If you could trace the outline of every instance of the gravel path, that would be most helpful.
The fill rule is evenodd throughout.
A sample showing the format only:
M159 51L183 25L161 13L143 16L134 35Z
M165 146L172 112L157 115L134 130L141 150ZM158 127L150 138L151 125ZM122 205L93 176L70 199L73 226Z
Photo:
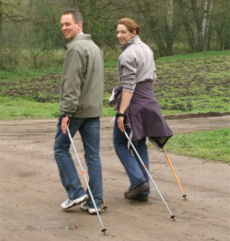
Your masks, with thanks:
M162 152L155 150L150 150L150 170L163 195L176 217L176 222L171 221L167 210L153 187L148 203L138 203L134 201L129 201L123 198L123 193L128 186L128 179L114 152L112 144L112 118L103 118L101 134L101 156L103 168L104 186L104 197L109 207L101 216L104 223L108 230L107 234L103 235L100 231L100 226L96 216L91 216L76 207L67 212L62 211L59 206L60 202L66 199L65 193L60 183L57 168L53 156L52 146L56 125L56 120L22 120L0 121L0 234L0 241L60 241L92 241L96 240L115 241L215 241L225 241L230 240L230 224L229 220L230 206L230 167L228 164L169 154L188 198L188 202L183 200L167 163ZM175 133L180 133L226 127L230 127L230 115L220 117L196 118L167 121ZM74 138L81 158L85 159L78 135Z

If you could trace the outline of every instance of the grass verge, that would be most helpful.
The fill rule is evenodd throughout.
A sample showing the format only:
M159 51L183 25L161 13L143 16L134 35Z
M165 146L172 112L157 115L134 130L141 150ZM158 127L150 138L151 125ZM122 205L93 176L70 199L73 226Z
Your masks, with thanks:
M36 102L32 100L22 99L24 98L18 97L8 97L0 96L0 119L6 119L39 118L55 118L58 116L59 112L59 107L58 103L53 103L45 102L47 103ZM103 110L103 116L110 116L114 115L115 111L112 107L104 107Z
M0 96L0 119L6 119L27 118L53 118L58 116L58 105L55 103L42 103L24 99L20 97L6 97Z
M208 131L200 131L188 134L177 135L171 138L168 142L166 148L167 150L176 154L185 155L200 158L207 160L223 161L224 162L230 163L230 128L225 128L221 129L217 129Z

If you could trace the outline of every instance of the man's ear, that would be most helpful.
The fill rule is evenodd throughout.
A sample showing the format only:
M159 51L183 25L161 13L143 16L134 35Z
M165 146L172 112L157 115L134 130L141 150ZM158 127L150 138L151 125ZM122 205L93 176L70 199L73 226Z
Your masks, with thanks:
M82 21L78 21L76 24L78 25L78 27L82 29Z

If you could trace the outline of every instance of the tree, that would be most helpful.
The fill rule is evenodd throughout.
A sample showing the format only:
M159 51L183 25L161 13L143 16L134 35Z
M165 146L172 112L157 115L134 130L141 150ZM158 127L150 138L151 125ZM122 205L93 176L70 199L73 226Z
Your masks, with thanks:
M12 64L16 63L15 57L11 55L11 51L7 50L7 51L4 50L4 46L9 45L9 38L5 38L7 37L6 32L8 28L7 29L7 24L11 22L15 23L16 22L20 22L24 21L25 17L22 13L18 12L17 9L19 6L21 2L21 0L0 0L0 66L1 68L5 68L5 63L3 62L11 62Z
M181 14L180 16L184 26L187 36L189 45L192 50L202 51L203 50L208 48L209 33L210 27L210 20L212 15L213 5L213 0L190 0L190 3L186 0L175 0L181 10Z
M213 1L209 0L204 0L203 5L203 15L201 19L201 25L198 40L199 38L198 45L200 50L203 50L205 46L206 46L207 49L209 45L208 43L209 41L208 34L209 36L210 18L213 7Z
M0 1L0 56L2 52L1 49L2 51L3 36L3 12L2 1Z
M4 36L3 31L3 22L4 20L15 19L15 15L12 14L12 9L14 9L18 3L18 1L14 2L12 1L0 0L0 51L1 51L3 43Z
M116 21L114 17L112 17L116 15L113 14L114 10L113 0L106 1L108 0L86 0L82 1L74 0L69 0L71 7L75 7L78 8L81 12L83 16L83 29L85 32L89 32L92 36L94 41L101 47L105 49L108 47L113 48L114 46L115 38L115 34L113 34L115 27Z
M230 49L230 27L229 29L230 17L229 13L230 11L230 1L228 0L216 0L215 5L213 11L212 25L211 26L213 32L214 38L212 38L212 45L216 48L223 50L226 49Z
M153 0L141 1L135 0L136 8L141 16L141 22L143 25L143 30L147 38L152 41L157 45L160 56L167 55L171 55L173 52L173 46L174 42L178 29L179 25L177 24L177 20L175 17L175 9L174 0Z

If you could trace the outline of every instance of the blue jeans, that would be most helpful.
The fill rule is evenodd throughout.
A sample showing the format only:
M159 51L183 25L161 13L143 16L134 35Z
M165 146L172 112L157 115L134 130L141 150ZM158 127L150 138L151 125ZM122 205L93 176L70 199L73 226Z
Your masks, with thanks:
M101 167L101 163L99 154L100 144L100 121L99 117L95 118L81 118L83 119L70 118L69 128L72 138L78 130L80 133L84 148L85 154L84 156L88 170L89 180L89 185L97 206L98 207L102 206L103 200L102 173ZM63 134L61 128L61 122L62 118L59 116L56 132L54 147L54 154L56 162L58 167L61 180L64 187L70 200L73 200L82 196L86 193L82 186L71 155L69 151L70 147L70 141L68 135ZM92 201L90 199L88 205L91 207L93 207Z
M124 134L124 133L121 132L117 126L117 120L115 120L113 134L113 140L114 146L116 153L118 156L128 175L130 181L130 185L129 190L133 189L134 188L138 185L143 182L148 182L149 178L148 179L148 175L144 169L137 156L132 154L127 145L128 141ZM134 143L137 151L144 163L147 169L149 169L149 163L148 152L146 144L146 138L144 138ZM149 194L148 190L145 194Z

